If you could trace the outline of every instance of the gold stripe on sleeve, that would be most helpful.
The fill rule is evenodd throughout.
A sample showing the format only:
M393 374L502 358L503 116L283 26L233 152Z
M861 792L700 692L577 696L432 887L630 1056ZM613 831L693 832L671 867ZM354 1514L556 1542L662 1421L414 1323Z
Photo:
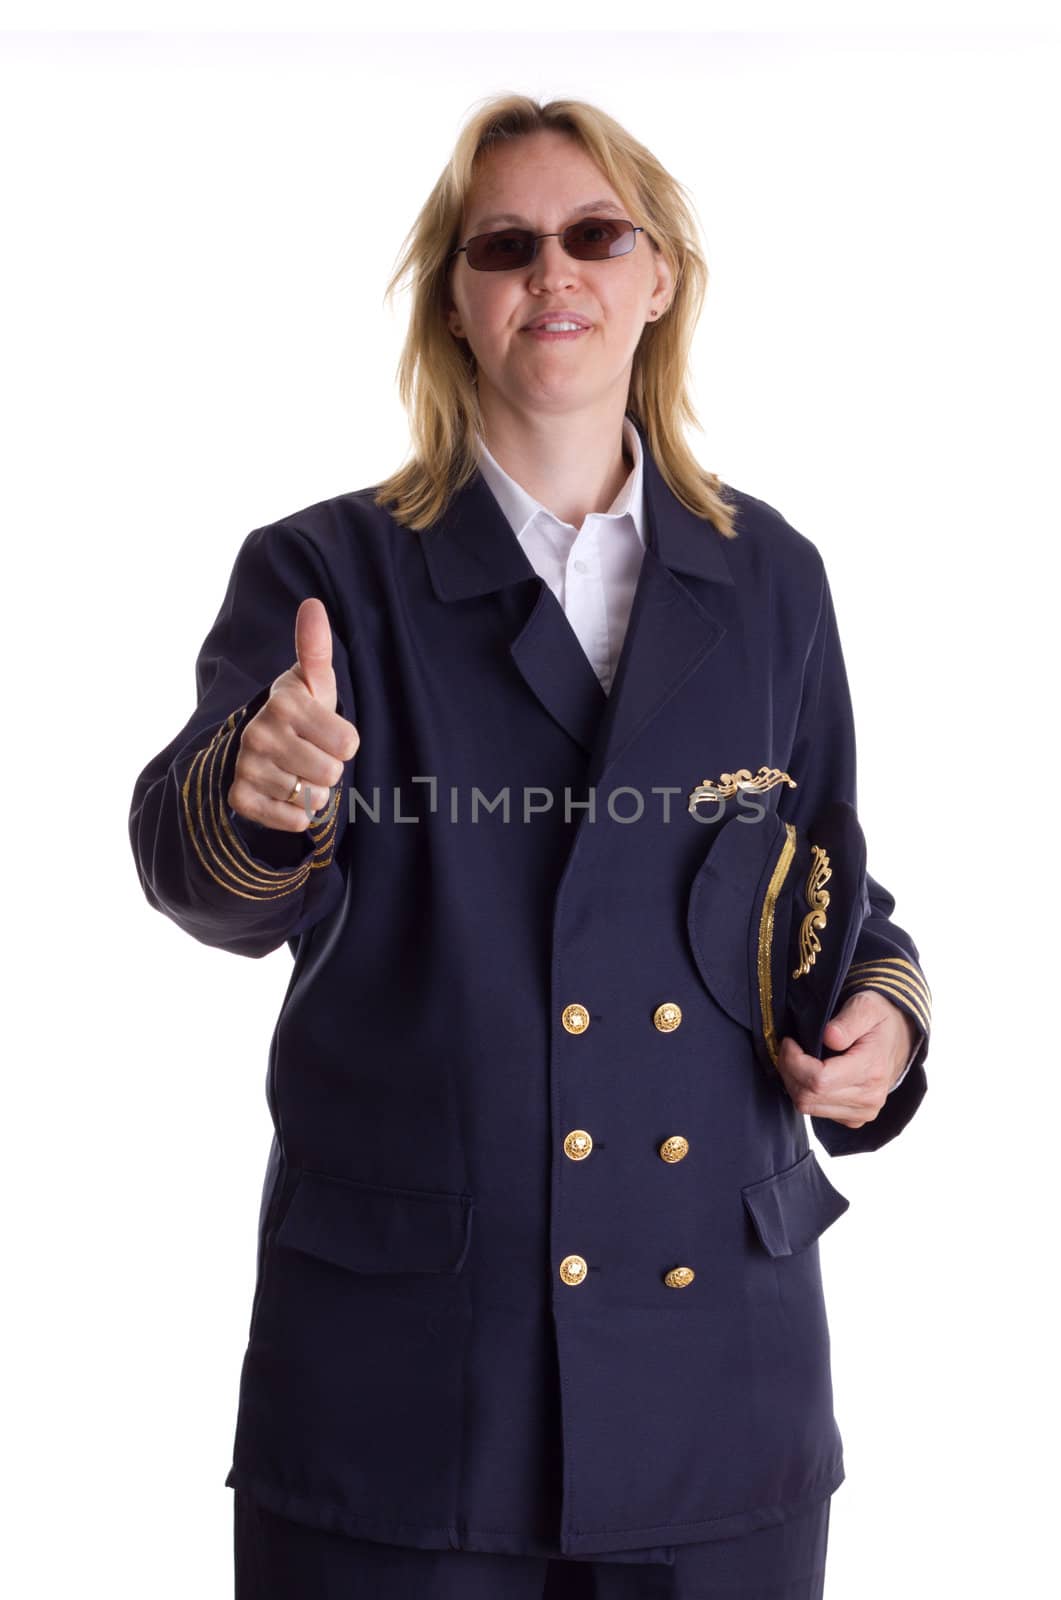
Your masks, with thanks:
M220 786L220 776L231 740L235 736L246 709L244 705L233 712L215 732L209 743L193 757L182 785L182 805L186 829L200 863L214 881L239 898L273 900L288 896L304 886L311 871L331 864L342 784L338 785L327 815L308 829L315 846L314 853L295 869L265 867L254 861L232 827Z
M898 958L883 958L878 961L867 961L854 964L849 970L840 992L840 997L845 998L859 989L874 989L904 1003L928 1034L931 1028L931 996L924 978L913 964Z
M927 1010L931 1011L931 991L919 967L908 959L895 957L883 957L876 960L869 960L853 963L847 975L848 979L855 974L877 974L883 976L890 976L896 981L910 986L920 997Z

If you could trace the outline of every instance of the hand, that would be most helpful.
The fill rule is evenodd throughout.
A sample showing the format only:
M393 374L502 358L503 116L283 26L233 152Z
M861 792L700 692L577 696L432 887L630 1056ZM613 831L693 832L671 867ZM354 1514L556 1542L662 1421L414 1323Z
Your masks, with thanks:
M341 779L344 763L352 758L361 743L355 724L336 713L337 689L332 662L332 634L326 607L318 598L306 598L299 606L295 620L296 663L272 682L269 700L243 729L227 803L240 816L280 831L303 832L311 825L310 809L317 812L329 804L329 788ZM300 803L288 801L297 776L304 782Z
M821 1061L803 1051L790 1035L782 1039L777 1066L792 1101L801 1112L837 1121L851 1128L858 1128L877 1117L890 1089L905 1069L918 1035L913 1019L901 1008L878 991L856 990L825 1027L823 1045L839 1053Z

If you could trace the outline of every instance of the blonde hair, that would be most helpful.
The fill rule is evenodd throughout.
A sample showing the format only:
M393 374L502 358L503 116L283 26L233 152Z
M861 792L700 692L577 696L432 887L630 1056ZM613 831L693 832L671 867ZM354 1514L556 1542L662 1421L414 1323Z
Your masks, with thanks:
M722 481L699 465L685 441L684 425L699 423L686 386L690 346L706 290L708 273L684 187L612 117L589 103L568 99L541 103L519 94L488 98L465 124L449 160L406 237L383 300L387 303L406 276L412 283L412 311L397 371L400 398L409 416L412 458L375 489L375 504L387 507L399 523L417 531L430 526L477 469L476 433L483 431L472 353L447 327L448 260L459 241L463 211L481 155L497 143L545 130L558 131L575 139L600 169L667 260L673 275L673 295L661 320L645 326L633 360L626 412L643 425L649 447L669 488L684 505L727 537L735 536L735 506L724 499Z

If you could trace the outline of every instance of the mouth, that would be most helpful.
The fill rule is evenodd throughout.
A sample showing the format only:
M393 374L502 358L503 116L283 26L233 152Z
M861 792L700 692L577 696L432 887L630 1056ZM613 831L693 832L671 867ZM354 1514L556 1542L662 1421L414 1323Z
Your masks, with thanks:
M561 317L523 328L521 331L545 342L575 340L592 331L589 326Z

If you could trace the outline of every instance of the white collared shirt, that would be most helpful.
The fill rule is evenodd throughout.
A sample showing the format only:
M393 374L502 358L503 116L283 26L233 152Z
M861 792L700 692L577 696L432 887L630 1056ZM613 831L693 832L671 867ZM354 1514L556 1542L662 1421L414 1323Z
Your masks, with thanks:
M605 692L609 691L625 635L645 548L642 445L640 437L629 417L623 417L623 439L635 464L607 512L589 512L579 529L559 519L506 473L479 438L479 468L533 567L555 593Z

